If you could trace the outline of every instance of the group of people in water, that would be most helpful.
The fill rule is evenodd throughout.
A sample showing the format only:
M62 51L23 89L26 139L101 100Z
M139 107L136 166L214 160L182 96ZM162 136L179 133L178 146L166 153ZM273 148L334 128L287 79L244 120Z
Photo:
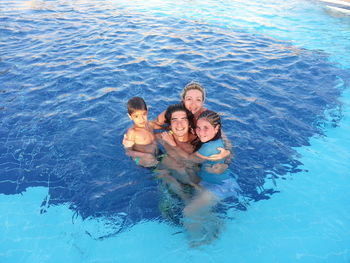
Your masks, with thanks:
M126 154L132 158L137 165L155 168L156 175L175 194L184 202L183 217L183 224L189 234L191 246L197 246L211 241L216 238L220 229L220 225L212 211L219 201L231 196L237 196L239 188L235 180L229 173L228 164L232 154L231 144L223 135L220 115L204 107L205 95L205 90L199 83L191 82L183 90L180 104L171 105L154 120L149 122L147 106L143 99L139 97L134 97L129 100L127 105L129 118L133 121L133 126L129 128L124 136L123 143Z

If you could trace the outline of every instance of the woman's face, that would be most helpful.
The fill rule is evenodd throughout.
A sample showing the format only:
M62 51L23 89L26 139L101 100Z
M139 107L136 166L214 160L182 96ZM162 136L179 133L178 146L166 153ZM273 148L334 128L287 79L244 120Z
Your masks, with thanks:
M194 114L198 112L203 106L203 96L202 92L196 89L192 89L187 91L184 97L183 102L186 108Z
M202 118L197 121L196 133L201 142L204 143L209 141L214 138L217 133L219 130L220 125L218 125L215 127L208 121L206 119Z

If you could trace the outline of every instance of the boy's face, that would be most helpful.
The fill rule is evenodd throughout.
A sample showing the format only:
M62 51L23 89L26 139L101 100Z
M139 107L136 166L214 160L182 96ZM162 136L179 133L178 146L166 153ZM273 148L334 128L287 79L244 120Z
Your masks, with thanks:
M142 128L146 127L146 126L148 119L148 111L144 110L137 110L128 116L130 117L130 118L134 123L136 127Z
M182 137L188 134L189 130L189 123L186 112L182 111L175 111L177 112L173 112L171 116L171 124L170 122L172 132L177 136L180 137Z

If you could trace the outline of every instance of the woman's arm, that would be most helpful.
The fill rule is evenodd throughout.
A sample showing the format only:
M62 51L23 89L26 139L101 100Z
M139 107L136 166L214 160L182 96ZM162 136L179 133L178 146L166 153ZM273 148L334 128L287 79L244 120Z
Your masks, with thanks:
M152 125L153 129L164 129L163 125L165 124L165 111L163 111L163 112L159 114L155 120L150 121Z

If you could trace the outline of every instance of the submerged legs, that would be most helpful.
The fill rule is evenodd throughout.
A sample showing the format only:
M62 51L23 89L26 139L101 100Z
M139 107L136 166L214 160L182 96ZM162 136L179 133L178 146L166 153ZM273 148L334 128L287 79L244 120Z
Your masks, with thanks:
M218 218L213 214L212 209L217 203L220 199L208 190L202 189L184 209L184 226L188 232L190 239L190 245L194 247L204 244L209 243L217 238L220 228L220 223Z
M160 170L162 171L158 171L158 178L162 179L162 180L169 188L172 191L177 195L186 203L190 200L190 195L184 191L183 186L178 180L171 176L169 172L165 170Z

